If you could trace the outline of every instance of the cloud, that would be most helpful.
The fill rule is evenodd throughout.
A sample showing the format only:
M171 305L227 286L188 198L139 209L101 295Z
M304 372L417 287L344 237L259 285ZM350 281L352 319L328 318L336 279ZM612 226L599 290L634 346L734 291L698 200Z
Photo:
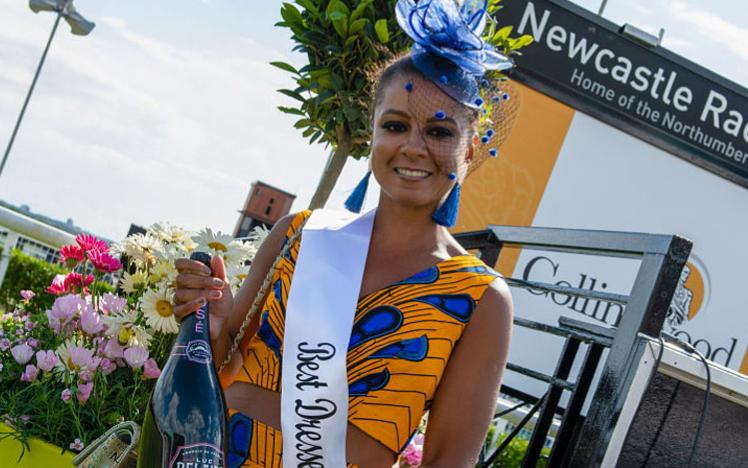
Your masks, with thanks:
M120 18L96 17L97 27L89 37L72 36L61 23L0 184L0 199L31 205L33 210L63 219L70 217L85 228L115 240L124 235L130 222L146 225L164 219L191 228L206 226L231 231L252 180L262 180L298 194L298 207L303 207L310 199L328 152L320 145L310 146L292 126L295 119L276 110L276 106L290 103L275 90L292 85L287 73L267 65L270 60L294 61L294 57L242 36L220 46L190 47L138 32ZM9 135L52 24L29 12L21 2L4 2L3 9L8 27L0 30L0 133ZM340 186L353 185L359 174L346 175Z
M748 42L748 28L734 24L718 15L709 11L695 9L682 2L669 2L667 6L669 13L678 19L690 24L696 28L698 32L710 40L720 44L742 59L748 61L748 50L745 46Z

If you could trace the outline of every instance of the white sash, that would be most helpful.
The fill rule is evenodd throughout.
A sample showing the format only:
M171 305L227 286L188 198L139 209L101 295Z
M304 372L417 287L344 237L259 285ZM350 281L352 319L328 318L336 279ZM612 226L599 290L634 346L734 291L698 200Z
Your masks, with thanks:
M370 240L375 210L362 215L330 210L315 210L305 225L286 306L281 383L281 425L283 437L283 466L289 468L342 468L346 466L346 441L348 406L348 392L346 356Z

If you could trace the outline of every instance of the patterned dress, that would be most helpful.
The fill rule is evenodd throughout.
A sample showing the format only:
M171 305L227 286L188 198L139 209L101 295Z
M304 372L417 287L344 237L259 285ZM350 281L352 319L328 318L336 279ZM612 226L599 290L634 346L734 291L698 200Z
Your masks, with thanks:
M424 413L428 410L453 348L460 337L485 289L499 274L472 255L460 255L442 261L434 266L359 299L347 354L347 371L349 386L349 422L394 452L400 453L414 435ZM298 240L278 266L261 316L259 330L242 348L244 364L236 380L250 383L280 393L281 361L283 354L285 308L299 247ZM230 408L228 467L282 467L282 450L281 432ZM312 212L304 210L295 216L286 235L286 242Z

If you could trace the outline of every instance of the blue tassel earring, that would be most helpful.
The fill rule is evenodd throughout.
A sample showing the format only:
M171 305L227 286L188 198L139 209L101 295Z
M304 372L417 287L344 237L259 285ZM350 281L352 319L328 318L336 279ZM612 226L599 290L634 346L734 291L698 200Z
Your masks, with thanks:
M368 187L369 180L371 175L371 171L368 171L364 177L345 201L345 208L351 212L360 213L362 209L365 197Z
M453 227L456 222L458 213L461 187L459 181L456 181L457 177L456 173L453 172L448 175L451 180L455 180L455 183L447 198L432 215L432 218L437 224L448 227Z

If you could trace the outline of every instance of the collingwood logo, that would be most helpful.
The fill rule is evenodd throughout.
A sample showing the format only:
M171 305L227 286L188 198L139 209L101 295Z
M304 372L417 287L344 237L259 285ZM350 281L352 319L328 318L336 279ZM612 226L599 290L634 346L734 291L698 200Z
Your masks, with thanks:
M676 330L685 323L694 319L698 313L706 307L709 301L709 293L711 289L708 273L703 263L699 258L692 254L689 258L689 260L682 270L678 285L669 309L666 321L671 330Z

